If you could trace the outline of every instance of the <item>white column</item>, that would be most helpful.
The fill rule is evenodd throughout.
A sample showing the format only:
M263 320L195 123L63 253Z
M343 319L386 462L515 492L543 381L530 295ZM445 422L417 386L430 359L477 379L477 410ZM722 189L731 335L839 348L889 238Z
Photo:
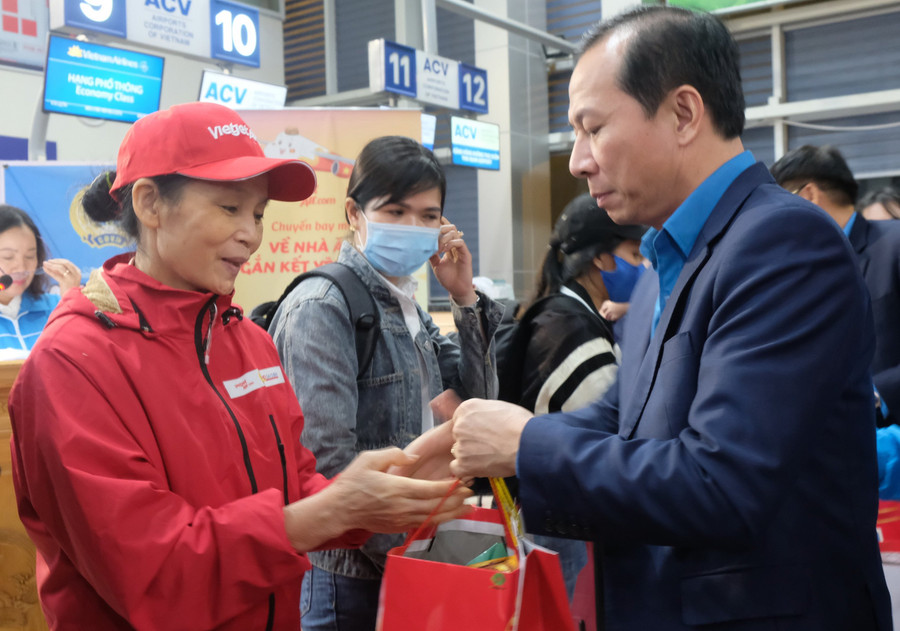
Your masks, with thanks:
M547 69L541 45L508 33L504 30L475 21L476 65L488 71L490 113L479 119L500 124L501 166L499 171L480 170L478 175L480 258L480 274L511 283L520 299L530 293L535 273L541 263L550 233L550 179L548 137ZM474 0L477 7L546 30L546 7L543 0Z

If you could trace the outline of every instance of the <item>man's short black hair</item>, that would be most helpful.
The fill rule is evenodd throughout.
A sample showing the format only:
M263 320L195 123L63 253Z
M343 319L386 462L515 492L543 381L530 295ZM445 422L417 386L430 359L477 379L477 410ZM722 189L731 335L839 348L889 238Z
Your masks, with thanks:
M621 63L618 79L619 87L640 103L648 117L654 116L666 95L679 86L690 85L699 92L717 130L726 140L742 135L745 121L745 104L740 75L738 45L725 25L717 18L709 14L671 7L652 6L634 9L597 24L584 35L581 46L583 54L614 31L622 28L634 30L634 34L626 44L626 51Z
M770 171L778 184L790 190L800 188L811 181L830 197L834 203L843 205L856 204L859 186L841 153L836 147L804 145L789 152L773 164Z

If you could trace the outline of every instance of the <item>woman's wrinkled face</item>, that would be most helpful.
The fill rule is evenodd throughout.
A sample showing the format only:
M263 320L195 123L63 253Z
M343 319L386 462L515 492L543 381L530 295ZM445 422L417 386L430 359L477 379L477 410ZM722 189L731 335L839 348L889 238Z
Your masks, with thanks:
M14 282L6 289L0 291L0 303L7 304L14 298L23 294L33 281L38 265L38 255L37 240L34 232L25 225L10 228L0 233L0 272L10 275Z
M210 292L225 296L233 291L235 280L241 268L261 244L263 229L262 219L268 200L268 175L262 175L247 180L232 182L220 182L192 180L183 187L177 199L171 202L162 201L155 233L155 249L158 255L147 272L159 281L173 288Z

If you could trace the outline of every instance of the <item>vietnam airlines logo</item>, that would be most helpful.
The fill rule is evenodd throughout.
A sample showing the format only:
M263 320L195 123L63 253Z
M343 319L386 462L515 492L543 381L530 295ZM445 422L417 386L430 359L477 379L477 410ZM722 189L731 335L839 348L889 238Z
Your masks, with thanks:
M114 0L83 0L79 6L83 15L91 21L100 23L106 21L111 17L113 9L113 4Z

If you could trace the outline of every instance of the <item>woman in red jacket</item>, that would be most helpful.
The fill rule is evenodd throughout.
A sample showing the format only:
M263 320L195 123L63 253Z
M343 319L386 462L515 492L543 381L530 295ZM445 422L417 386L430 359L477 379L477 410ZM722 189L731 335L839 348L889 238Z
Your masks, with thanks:
M231 301L236 274L261 243L263 213L268 199L299 201L313 193L316 176L302 161L266 159L252 132L232 110L215 104L191 103L153 114L132 125L120 148L116 172L99 177L85 196L84 207L94 220L116 220L136 241L136 252L111 259L80 289L66 293L24 366L10 397L13 469L20 516L38 550L37 573L42 607L52 629L299 629L299 578L308 567L305 551L363 543L368 531L401 532L421 522L450 488L450 482L427 482L385 474L387 467L413 461L396 449L364 453L331 483L315 472L315 458L298 442L304 419L268 334L246 319ZM437 518L443 520L459 515L466 490L455 491Z

